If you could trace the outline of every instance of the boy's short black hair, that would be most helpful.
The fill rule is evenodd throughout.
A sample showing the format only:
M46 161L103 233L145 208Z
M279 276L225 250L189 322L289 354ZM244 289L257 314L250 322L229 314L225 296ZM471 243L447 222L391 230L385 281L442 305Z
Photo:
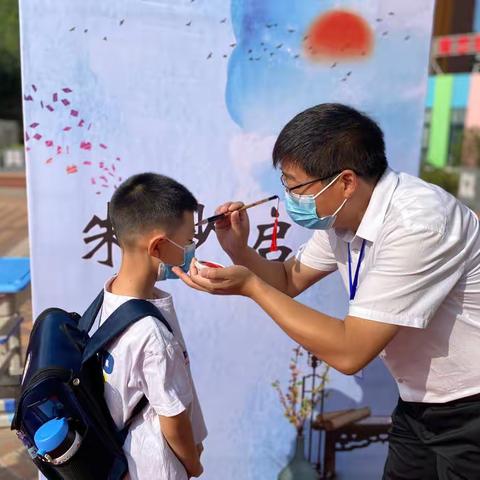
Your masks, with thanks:
M130 177L119 186L113 195L109 207L109 214L117 239L121 245L127 244L137 234L157 228L164 228L170 232L179 226L183 219L183 215L185 211L193 212L197 210L198 202L188 189L170 177L153 173L142 173Z
M367 181L377 181L385 171L388 165L385 153L385 147L383 133L378 124L366 115L348 106L335 103L323 103L308 109L300 113L287 123L278 136L273 151L273 164L275 168L284 163L290 163L300 166L309 176L325 179L333 178L337 173L350 168Z

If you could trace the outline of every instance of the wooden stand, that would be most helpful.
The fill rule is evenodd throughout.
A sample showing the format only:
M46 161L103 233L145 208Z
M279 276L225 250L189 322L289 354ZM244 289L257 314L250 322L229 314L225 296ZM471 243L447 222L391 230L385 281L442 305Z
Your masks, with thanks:
M323 474L321 478L326 479L335 478L336 462L336 452L343 451L350 451L359 448L364 448L375 442L387 442L389 432L391 425L391 417L386 417L370 416L372 411L367 407L364 408L338 411L325 413L318 416L312 424L312 429L325 432L325 446L323 458Z

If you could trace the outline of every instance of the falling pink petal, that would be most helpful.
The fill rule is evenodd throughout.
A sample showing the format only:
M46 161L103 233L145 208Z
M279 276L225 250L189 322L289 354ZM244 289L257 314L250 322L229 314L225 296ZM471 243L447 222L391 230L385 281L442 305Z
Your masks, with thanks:
M109 171L109 175L113 177L114 179L115 177L115 175L110 172Z
M92 165L92 162L90 161L84 161L83 163L84 165L88 165L88 166Z
M73 109L70 111L70 115L76 117L78 116L78 111Z
M61 146L57 146L57 155L61 155L62 153L62 148Z
M38 133L37 133L32 137L36 139L36 140L40 140L42 137L42 135Z
M116 160L120 162L121 160L121 158L120 157L116 157Z
M96 194L99 195L102 193L98 191L97 190Z
M48 158L45 162L47 164L49 164L53 162L53 157Z
M67 174L77 173L78 170L76 166L74 165L70 166L67 166L66 170L67 172Z
M35 122L31 124L30 123L30 128L36 128L39 124L40 123Z
M31 148L30 147L26 147L26 150L27 152L31 150Z
M90 142L82 141L80 145L80 148L86 150L91 150L92 146Z
M52 100L53 102L57 102L58 100L58 93L54 93L52 96Z
M113 163L111 167L114 172L116 171L115 165Z
M52 147L54 143L52 140L47 140L46 139L45 144L47 147Z
M66 93L71 93L72 91L70 88L66 87L61 90Z
M25 132L25 140L27 143L30 139L29 134L28 136L28 132Z
M40 103L42 110L44 108L44 104L42 100Z
M32 88L34 91L35 93L37 90L37 89L36 85L32 84Z
M69 147L67 144L66 149L66 153L69 154Z
M66 106L70 105L70 101L67 99L61 99L62 104L65 106Z
M92 177L91 180L91 184L94 185L96 184L96 181L94 177Z
M104 149L105 149L109 148L104 144L100 143L99 146Z
M90 129L92 125L92 123L90 123L87 129L87 130L91 130Z
M108 188L108 185L102 184L101 186L105 188Z
M99 162L99 166L100 168L104 168L104 162Z
M118 180L120 183L122 181L122 177L119 177Z
M71 130L72 127L68 126L66 127L65 128L64 126L63 131L67 131Z
M33 101L33 97L30 95L24 95L24 100L27 101Z
M83 126L85 122L82 118L78 124L78 127L83 127Z
M104 182L108 183L108 181L107 177L103 176L98 177L103 180L104 180Z
M49 105L47 105L46 108L50 111L52 112L53 110L54 112L54 108Z

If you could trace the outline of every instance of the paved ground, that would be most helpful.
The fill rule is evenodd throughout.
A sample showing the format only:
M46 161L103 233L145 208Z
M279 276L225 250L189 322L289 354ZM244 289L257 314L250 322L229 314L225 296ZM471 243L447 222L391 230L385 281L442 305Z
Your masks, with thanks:
M28 229L26 195L24 188L0 188L0 256L28 256ZM23 446L14 433L8 428L0 428L0 480L32 480L37 478L36 470ZM30 291L28 291L20 308L21 312L25 319L22 329L22 347L26 346L32 323L32 317Z

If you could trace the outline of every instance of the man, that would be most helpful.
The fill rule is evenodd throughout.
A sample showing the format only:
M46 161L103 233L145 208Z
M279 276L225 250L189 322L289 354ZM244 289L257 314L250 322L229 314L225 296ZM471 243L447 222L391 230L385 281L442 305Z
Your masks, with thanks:
M406 174L395 172L388 168L382 131L374 121L354 109L338 104L322 104L298 114L281 131L273 151L273 165L281 169L286 195L286 207L293 221L314 231L313 236L294 256L283 263L265 260L247 245L249 226L247 212L237 212L242 203L224 204L218 211L232 213L216 224L217 239L236 265L230 268L197 270L193 266L188 276L176 268L176 272L190 287L216 294L238 294L250 297L294 340L341 372L352 375L380 354L398 384L400 399L395 410L384 479L480 479L480 248L479 221L471 211L442 189ZM349 313L343 321L314 310L292 299L338 268L350 296Z

